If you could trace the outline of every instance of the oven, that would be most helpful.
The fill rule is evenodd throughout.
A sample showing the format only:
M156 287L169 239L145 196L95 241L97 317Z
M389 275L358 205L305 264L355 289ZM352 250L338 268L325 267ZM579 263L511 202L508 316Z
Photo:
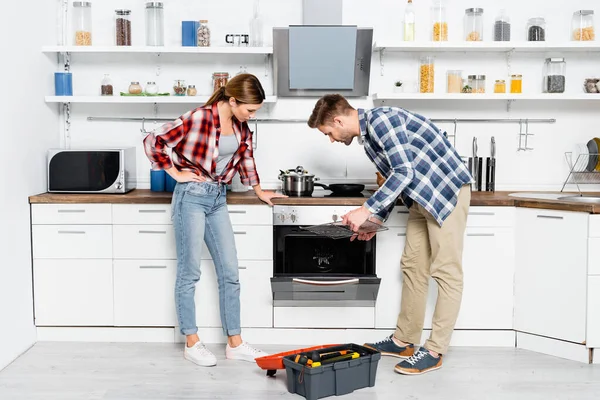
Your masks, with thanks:
M274 206L273 234L274 262L271 283L274 307L374 307L379 289L380 281L376 274L376 236L368 242L346 239L333 239L310 232L301 227L339 221L343 215L357 206Z

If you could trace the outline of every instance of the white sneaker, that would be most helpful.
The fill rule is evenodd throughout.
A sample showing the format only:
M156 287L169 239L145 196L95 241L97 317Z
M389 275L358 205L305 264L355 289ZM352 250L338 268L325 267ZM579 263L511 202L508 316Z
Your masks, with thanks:
M215 355L209 350L206 347L203 343L199 341L190 348L184 343L184 358L198 365L203 366L215 366L217 363L217 359Z
M242 344L234 348L230 347L228 343L226 346L226 359L249 361L247 362L254 362L256 357L257 358L269 355L267 353L253 347L244 341Z

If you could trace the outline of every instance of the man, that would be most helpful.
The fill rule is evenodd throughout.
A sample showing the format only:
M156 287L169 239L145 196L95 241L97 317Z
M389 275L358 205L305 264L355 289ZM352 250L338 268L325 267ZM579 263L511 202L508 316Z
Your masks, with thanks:
M385 223L399 196L409 209L405 246L401 261L403 280L401 306L395 333L381 342L364 344L386 355L406 359L395 366L395 371L402 374L420 374L440 368L442 364L442 355L446 353L460 308L463 284L462 265L463 240L470 201L472 177L443 132L426 118L399 108L383 107L370 110L354 109L342 95L326 95L317 102L308 123L311 128L316 128L333 141L350 145L355 137L364 146L365 152L386 182L359 208L345 215L343 221L355 231L368 219ZM438 283L438 293L430 338L419 348L423 325L430 276ZM375 234L360 233L358 240L370 240Z

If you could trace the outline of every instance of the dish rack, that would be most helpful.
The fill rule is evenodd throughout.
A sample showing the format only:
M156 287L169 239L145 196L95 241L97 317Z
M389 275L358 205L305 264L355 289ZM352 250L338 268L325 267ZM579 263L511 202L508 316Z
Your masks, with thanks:
M574 163L573 160L573 152L566 152L565 156L570 169L569 174L564 183L561 192L564 191L567 184L572 184L576 185L579 192L581 195L581 191L578 185L591 184L600 184L600 159L598 153L583 153L578 155Z

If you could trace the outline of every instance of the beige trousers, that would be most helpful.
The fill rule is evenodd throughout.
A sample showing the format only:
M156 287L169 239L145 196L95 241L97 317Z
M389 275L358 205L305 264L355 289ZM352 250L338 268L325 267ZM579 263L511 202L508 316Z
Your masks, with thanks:
M416 202L410 207L406 235L406 243L401 261L401 265L403 280L400 312L394 337L403 342L414 344L420 343L424 323L429 281L430 277L434 279L438 286L438 294L433 317L431 335L424 345L426 349L442 354L446 353L459 312L462 298L463 282L462 260L464 236L471 195L470 185L465 185L460 190L456 207L440 227L432 215Z

